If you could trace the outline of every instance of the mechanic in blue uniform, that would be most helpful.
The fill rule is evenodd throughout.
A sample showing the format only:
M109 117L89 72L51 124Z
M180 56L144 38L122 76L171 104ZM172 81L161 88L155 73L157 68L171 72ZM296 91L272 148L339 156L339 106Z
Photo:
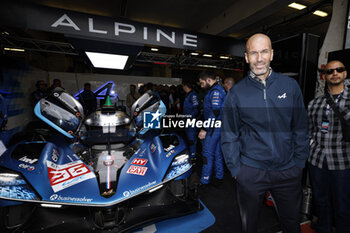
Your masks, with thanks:
M221 150L220 134L221 132L220 128L210 127L208 128L204 127L199 133L198 138L202 140L203 168L202 167L201 184L209 184L213 167L214 167L215 178L219 181L223 181L224 171L224 163ZM204 99L203 109L204 117L205 122L210 119L215 120L221 120L224 102L226 95L226 93L223 87L217 83L214 74L207 72L202 72L199 76L199 80L200 84L203 89L209 90Z
M198 96L196 92L192 89L192 85L191 84L187 82L183 82L182 86L186 94L184 101L183 110L183 114L188 116L189 119L192 119L197 118L199 111L199 105ZM190 156L191 158L195 158L196 154L196 150L197 138L198 131L196 127L186 127L185 130L187 138L187 142L189 146Z

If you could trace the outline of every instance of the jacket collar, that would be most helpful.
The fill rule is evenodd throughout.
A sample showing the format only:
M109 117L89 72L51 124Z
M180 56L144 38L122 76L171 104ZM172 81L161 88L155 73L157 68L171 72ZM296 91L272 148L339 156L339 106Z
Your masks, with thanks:
M209 89L209 91L213 89L218 85L219 85L217 82L213 84Z
M266 79L265 81L266 83L266 87L269 87L271 84L276 78L276 74L270 66L270 71L269 71L270 73ZM255 85L260 88L263 88L263 83L262 81L258 81L256 77L252 77L251 74L253 73L249 72L248 79Z

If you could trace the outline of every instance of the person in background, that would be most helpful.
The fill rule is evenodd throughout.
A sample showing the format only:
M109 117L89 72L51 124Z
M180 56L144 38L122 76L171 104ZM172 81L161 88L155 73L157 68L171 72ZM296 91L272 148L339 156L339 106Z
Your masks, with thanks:
M48 91L49 95L56 87L57 89L57 87L62 89L64 90L63 86L62 88L61 80L59 79L54 79L53 82L53 84L49 87L47 91Z
M143 89L144 93L148 92L149 90L153 91L154 87L153 89L154 85L154 84L150 82L146 84L145 84Z
M215 74L215 78L217 83L221 85L223 80L223 79L222 75L218 74Z
M48 94L47 89L47 85L45 81L43 80L38 80L35 85L37 89L33 92L31 94L31 101L33 105L34 106L35 106L37 102L41 99L46 97Z
M275 72L269 67L273 57L273 51L270 38L263 34L258 33L250 37L246 44L245 60L250 65L250 74L238 83L229 91L225 102L222 121L221 140L223 152L226 164L232 176L237 188L237 198L240 211L243 233L258 233L258 223L259 211L267 191L272 195L283 232L294 233L300 233L300 216L302 193L302 172L309 154L308 131L307 116L302 94L299 85L294 79Z
M224 171L224 163L221 150L220 143L220 133L221 129L213 127L214 128L202 128L199 133L198 138L202 140L203 168L202 167L201 182L202 184L206 185L210 183L212 174L213 167L214 167L215 179L214 183L220 183L223 181ZM226 95L226 93L224 89L221 85L217 83L215 76L210 72L203 72L199 74L199 80L201 88L208 91L204 98L203 110L204 120L221 120L223 110L222 110Z
M176 88L173 84L171 87L170 85L169 92L169 114L173 114L177 111L174 110L176 109L175 104L176 92Z
M223 85L225 89L226 93L227 92L234 86L235 82L234 78L232 77L227 77L224 79L224 83Z
M183 89L186 94L184 101L183 110L183 114L188 116L189 119L195 119L198 115L199 111L198 106L199 108L198 96L196 92L192 89L192 85L191 84L187 82L183 82L182 87L183 85ZM197 137L198 131L196 127L189 127L185 129L187 140L187 142L189 146L190 155L191 159L196 157L196 153Z
M166 91L165 85L158 85L157 87L157 91L162 101L167 108L168 111L169 109L168 110L169 101L169 95Z
M184 99L185 97L185 92L184 92L181 84L176 86L176 97L175 99L176 111L178 114L182 114L183 110Z
M85 117L86 116L95 111L97 107L97 102L95 94L91 91L91 84L89 83L85 83L84 86L84 90L79 95L79 101L82 105L84 110Z
M309 131L310 133L310 147L309 168L312 191L312 198L315 204L314 208L317 221L315 228L317 233L329 233L333 232L332 228L334 224L337 232L350 232L350 138L346 138L342 131L346 128L346 124L342 124L342 120L349 122L350 118L350 85L343 82L347 76L347 72L342 62L335 60L328 62L324 71L326 86L324 95L316 98L308 104ZM340 114L336 113L334 107Z
M140 93L136 92L136 86L132 84L128 87L130 88L130 92L127 94L126 103L126 104L129 109L129 111L135 101L140 97Z

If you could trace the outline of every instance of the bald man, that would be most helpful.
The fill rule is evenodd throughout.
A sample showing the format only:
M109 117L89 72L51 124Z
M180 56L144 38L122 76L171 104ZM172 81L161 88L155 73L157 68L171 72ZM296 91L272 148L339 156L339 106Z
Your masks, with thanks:
M315 206L315 213L318 218L316 226L316 231L321 233L326 232L332 232L332 226L335 225L337 232L350 232L350 139L344 131L348 127L340 121L349 121L350 117L350 87L343 82L347 76L347 72L343 63L339 61L335 60L330 62L326 65L325 72L325 79L327 88L324 95L316 98L309 103L308 107L309 129L311 142L310 148L309 167L313 198Z
M294 79L275 72L270 68L270 63L273 59L273 51L269 37L263 34L256 34L249 38L246 44L245 60L250 65L250 74L238 83L228 92L223 111L221 141L225 161L237 186L237 197L239 204L243 233L256 233L259 211L266 192L270 192L275 202L275 206L282 228L283 232L294 233L300 233L300 212L302 192L301 182L302 172L309 152L308 143L307 116L300 88Z

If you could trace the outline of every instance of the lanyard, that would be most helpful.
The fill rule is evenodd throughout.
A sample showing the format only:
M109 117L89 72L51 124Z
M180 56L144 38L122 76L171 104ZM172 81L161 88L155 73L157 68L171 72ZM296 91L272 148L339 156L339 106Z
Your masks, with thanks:
M329 104L327 104L326 110L324 115L326 120L327 119L328 119L329 112L331 111L331 108ZM337 107L338 105L338 103L341 98L342 95L344 91L344 89L338 96L335 100L334 102Z

